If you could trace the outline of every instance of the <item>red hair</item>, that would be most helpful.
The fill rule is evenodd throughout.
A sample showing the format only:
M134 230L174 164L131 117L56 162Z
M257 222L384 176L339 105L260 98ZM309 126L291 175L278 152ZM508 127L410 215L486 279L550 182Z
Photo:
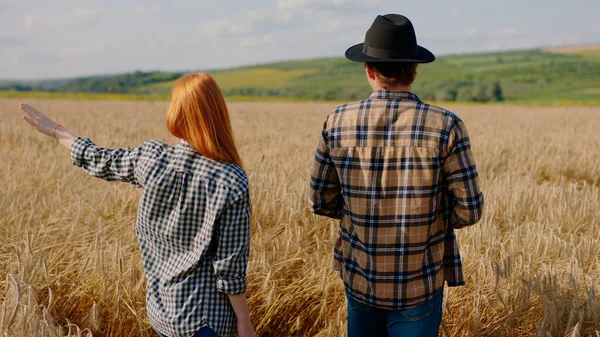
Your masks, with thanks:
M210 75L203 73L195 73L182 76L176 81L172 90L172 96L166 119L167 128L174 136L185 140L202 155L213 160L231 163L242 166L241 160L236 148L227 107L223 96L216 82Z

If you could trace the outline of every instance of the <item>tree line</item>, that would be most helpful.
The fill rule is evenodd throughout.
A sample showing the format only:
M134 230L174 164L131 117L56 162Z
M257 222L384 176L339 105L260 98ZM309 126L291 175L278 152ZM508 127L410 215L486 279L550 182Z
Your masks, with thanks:
M109 93L150 93L148 86L152 84L173 81L184 73L145 72L137 71L132 73L110 76L87 77L71 80L49 88L45 87L42 83L33 84L9 83L0 85L0 90L9 91L39 91L62 92ZM369 95L370 89L366 83L344 83L330 84L325 80L319 85L310 85L296 86L292 84L281 88L243 87L226 88L222 91L227 96L282 97L315 100L338 101L364 99ZM499 81L478 81L467 77L467 79L447 81L418 81L413 85L413 90L422 100L445 101L464 101L483 102L504 101L503 89Z
M426 82L420 83L416 82L413 88L413 92L419 96L422 100L445 101L492 102L500 102L505 100L502 87L499 81L490 82L482 81L476 81L468 79L467 80L430 83ZM230 96L265 96L288 97L313 100L358 100L366 98L370 93L370 89L367 84L362 86L338 87L316 86L308 88L297 88L293 87L275 88L268 88L246 87L232 88L224 90L224 94Z

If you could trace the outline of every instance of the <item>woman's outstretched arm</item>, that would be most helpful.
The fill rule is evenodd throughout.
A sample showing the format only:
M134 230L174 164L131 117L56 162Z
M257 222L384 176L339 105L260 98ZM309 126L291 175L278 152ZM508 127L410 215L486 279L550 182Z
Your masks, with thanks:
M96 146L90 139L75 136L66 129L29 105L21 103L20 107L23 114L23 118L40 132L58 139L62 145L70 150L72 163L86 171L90 175L109 181L120 181L129 182L138 187L145 186L146 175L142 167L144 163L150 161L169 145L156 141L147 141L137 148L121 148L109 149Z
M71 132L59 124L55 122L42 113L25 103L20 103L20 107L22 114L22 118L35 128L40 132L47 135L58 139L61 144L70 150L72 144L76 138Z

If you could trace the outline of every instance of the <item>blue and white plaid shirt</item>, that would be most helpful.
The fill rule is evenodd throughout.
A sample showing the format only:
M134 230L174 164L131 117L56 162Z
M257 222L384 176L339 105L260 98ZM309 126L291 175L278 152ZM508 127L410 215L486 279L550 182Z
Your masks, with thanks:
M99 147L87 138L77 138L71 148L71 159L73 164L82 168L91 175L110 181L126 181L144 189L138 208L136 231L142 256L147 283L147 312L152 325L158 332L167 336L191 336L202 327L209 327L221 336L231 336L235 332L236 318L227 295L244 293L247 287L246 272L249 250L250 228L250 200L247 176L241 168L233 164L217 162L202 156L183 140L175 148L159 141L148 141L134 149L107 149Z

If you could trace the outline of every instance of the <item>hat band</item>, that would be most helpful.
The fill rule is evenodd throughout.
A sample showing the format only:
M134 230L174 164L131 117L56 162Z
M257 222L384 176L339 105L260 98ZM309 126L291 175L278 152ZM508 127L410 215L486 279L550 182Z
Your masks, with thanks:
M365 43L363 46L363 53L368 56L375 58L390 59L395 59L412 58L416 55L417 48L411 50L409 49L399 50L377 49L379 48L368 47Z

